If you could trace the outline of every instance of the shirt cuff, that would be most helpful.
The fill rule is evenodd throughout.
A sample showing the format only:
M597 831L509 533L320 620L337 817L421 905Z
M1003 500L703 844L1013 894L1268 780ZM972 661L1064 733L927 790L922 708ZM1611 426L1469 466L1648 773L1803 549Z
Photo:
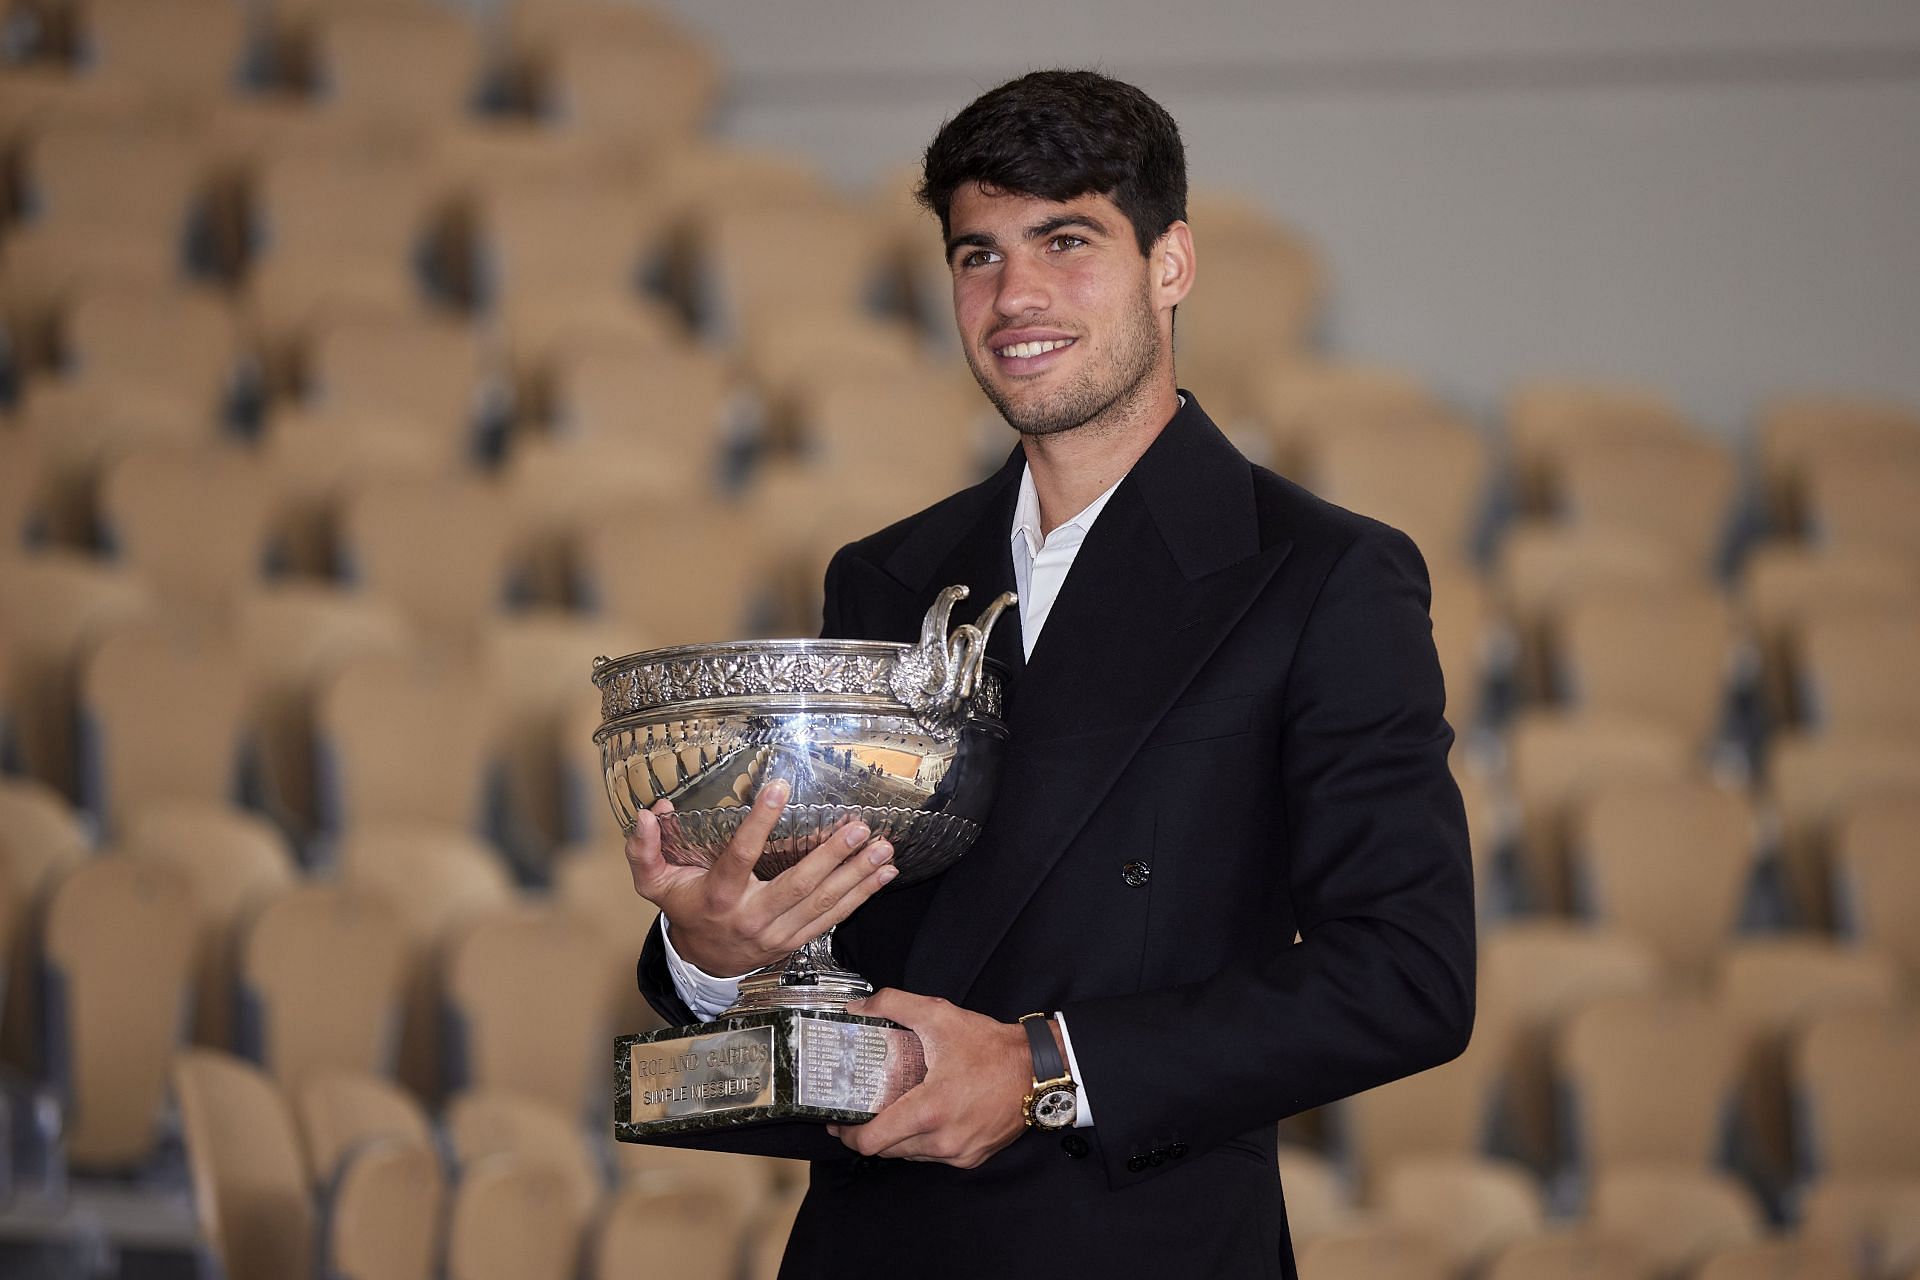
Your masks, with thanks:
M668 919L662 914L660 922L666 967L677 994L695 1015L703 1021L712 1020L734 1003L738 996L740 979L715 977L706 973L680 956L671 940Z
M1064 1014L1055 1011L1054 1018L1060 1030L1069 1073L1078 1085L1074 1128L1091 1127L1094 1122L1091 1106L1075 1056L1071 1039Z

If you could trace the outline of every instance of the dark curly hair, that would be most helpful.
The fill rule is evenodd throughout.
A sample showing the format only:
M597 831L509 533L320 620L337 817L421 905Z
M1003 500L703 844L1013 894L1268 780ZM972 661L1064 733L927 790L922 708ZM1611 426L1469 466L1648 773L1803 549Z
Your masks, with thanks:
M1047 70L1033 72L988 91L945 123L926 151L917 199L939 217L943 238L950 234L950 206L956 189L973 181L993 191L1062 202L1092 193L1107 196L1131 222L1143 256L1172 223L1186 217L1187 186L1184 148L1176 123L1164 108L1136 87L1090 70Z

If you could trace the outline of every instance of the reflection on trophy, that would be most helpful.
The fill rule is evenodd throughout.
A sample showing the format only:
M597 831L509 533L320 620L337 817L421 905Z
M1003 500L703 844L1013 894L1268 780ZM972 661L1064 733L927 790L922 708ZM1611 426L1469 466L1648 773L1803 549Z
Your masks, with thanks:
M918 644L819 640L773 640L684 646L595 661L593 679L602 692L603 722L597 733L609 797L622 828L630 833L640 811L665 797L674 809L661 820L662 855L677 864L707 866L722 854L763 785L780 778L791 793L755 872L771 879L855 819L894 846L895 886L919 882L945 869L973 843L988 812L1005 742L1002 671L985 657L988 634L1014 594L1000 595L975 622L948 630L951 612L968 588L943 589L926 614ZM917 1035L887 1020L849 1014L846 1003L872 993L872 985L833 960L830 929L779 961L744 977L737 1002L712 1022L620 1038L616 1043L615 1133L630 1142L767 1120L864 1121L921 1080L926 1067Z

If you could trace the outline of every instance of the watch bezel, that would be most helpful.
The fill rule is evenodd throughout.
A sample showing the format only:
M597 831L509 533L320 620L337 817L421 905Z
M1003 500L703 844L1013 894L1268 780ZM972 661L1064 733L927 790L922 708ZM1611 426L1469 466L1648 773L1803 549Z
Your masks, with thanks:
M1046 1131L1056 1131L1072 1127L1077 1117L1078 1092L1076 1083L1069 1077L1061 1077L1052 1080L1037 1082L1024 1100L1025 1117L1029 1126ZM1056 1095L1064 1095L1066 1105L1057 1112L1042 1115L1040 1105Z

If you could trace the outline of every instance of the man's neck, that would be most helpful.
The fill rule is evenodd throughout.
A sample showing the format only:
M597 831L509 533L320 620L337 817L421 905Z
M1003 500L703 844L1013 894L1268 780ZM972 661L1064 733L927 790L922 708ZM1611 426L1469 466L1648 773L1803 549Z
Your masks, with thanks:
M1021 439L1039 503L1043 537L1079 513L1126 475L1179 409L1179 396L1170 377L1161 385L1100 417L1069 430L1045 435L1023 435Z

